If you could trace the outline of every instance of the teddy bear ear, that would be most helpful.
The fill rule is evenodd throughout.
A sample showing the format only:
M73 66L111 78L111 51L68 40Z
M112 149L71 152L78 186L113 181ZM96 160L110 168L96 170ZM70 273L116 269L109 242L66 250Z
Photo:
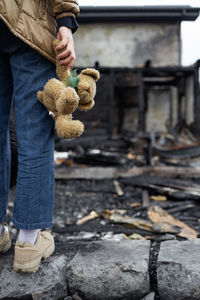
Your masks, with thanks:
M82 70L81 74L85 74L90 76L94 78L95 82L96 81L100 78L100 74L98 70L92 68L89 68Z

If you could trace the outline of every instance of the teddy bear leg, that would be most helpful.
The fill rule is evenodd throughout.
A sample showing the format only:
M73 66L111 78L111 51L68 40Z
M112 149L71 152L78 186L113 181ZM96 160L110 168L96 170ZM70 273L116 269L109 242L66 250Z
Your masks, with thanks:
M71 87L68 87L64 89L63 90L60 95L60 96L56 101L56 107L58 112L62 114L69 114L73 112L77 109L79 103L79 99L80 99L75 89Z
M69 139L78 137L82 134L84 130L84 126L83 123L77 120L71 120L71 116L69 119L67 115L59 115L56 119L56 129L57 133L60 138Z

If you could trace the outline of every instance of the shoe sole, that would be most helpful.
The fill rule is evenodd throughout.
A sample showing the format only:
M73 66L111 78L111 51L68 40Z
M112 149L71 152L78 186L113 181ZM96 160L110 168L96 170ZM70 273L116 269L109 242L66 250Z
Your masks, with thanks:
M3 250L0 251L0 254L3 254L7 252L11 247L11 241L8 241L8 242L5 246Z
M13 268L14 271L18 272L29 273L33 273L37 272L40 266L41 261L42 259L46 260L54 251L55 249L55 245L54 243L48 247L42 254L33 261L30 262L25 264L21 264L14 261Z

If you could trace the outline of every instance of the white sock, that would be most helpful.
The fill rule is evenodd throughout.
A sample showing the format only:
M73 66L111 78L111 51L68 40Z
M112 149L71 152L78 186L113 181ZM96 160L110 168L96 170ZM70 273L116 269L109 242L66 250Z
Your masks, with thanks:
M2 232L2 227L3 227L1 223L0 226L0 237Z
M20 229L19 232L18 241L27 242L28 242L33 245L35 244L37 238L38 230L39 229L33 230L28 230Z

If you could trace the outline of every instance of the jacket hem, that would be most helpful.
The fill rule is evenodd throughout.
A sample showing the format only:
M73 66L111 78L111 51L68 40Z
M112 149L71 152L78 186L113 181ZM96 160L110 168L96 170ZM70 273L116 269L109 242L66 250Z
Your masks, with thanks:
M56 60L46 52L41 49L41 48L36 45L32 45L34 44L16 31L15 30L14 31L12 27L9 23L4 16L3 17L1 13L0 16L0 17L2 20L7 26L12 33L20 39L27 44L32 48L38 52L53 63L54 64L56 64ZM52 40L53 42L53 39Z

